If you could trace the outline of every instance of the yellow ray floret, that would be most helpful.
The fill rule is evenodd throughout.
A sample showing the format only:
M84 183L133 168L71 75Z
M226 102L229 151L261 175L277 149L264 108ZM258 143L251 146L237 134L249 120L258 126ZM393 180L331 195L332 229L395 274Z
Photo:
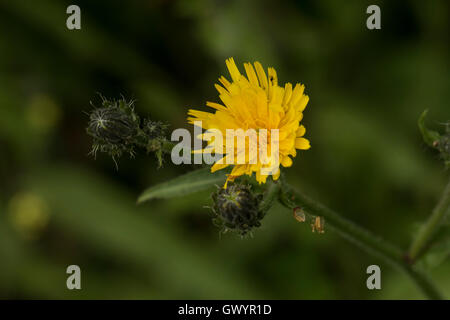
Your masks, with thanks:
M300 123L303 117L303 112L309 100L308 96L304 94L305 85L297 84L293 86L289 83L279 87L277 74L274 68L268 68L267 75L259 61L252 64L244 62L245 75L241 74L232 57L225 61L231 77L231 82L223 76L219 78L220 84L215 85L222 103L207 102L207 106L215 109L214 113L200 111L191 109L188 113L188 120L190 124L200 120L203 130L219 130L225 138L227 129L255 130L259 144L245 143L245 149L256 148L258 149L265 145L270 157L264 161L259 157L246 156L243 163L237 161L240 151L231 153L233 162L231 163L224 161L230 149L225 149L229 139L224 139L225 146L211 139L211 135L203 134L202 138L208 141L208 145L203 151L223 155L223 158L216 162L211 168L212 172L226 168L230 165L234 166L225 184L244 174L249 175L255 173L258 183L265 183L268 175L272 175L274 180L277 180L280 174L279 165L289 168L292 164L292 158L296 157L296 149L305 150L310 149L310 142L304 136L307 130ZM276 143L278 147L278 164L270 153L272 143ZM278 138L270 134L272 129L278 130ZM259 133L265 128L269 133L265 136ZM271 168L269 173L265 169Z

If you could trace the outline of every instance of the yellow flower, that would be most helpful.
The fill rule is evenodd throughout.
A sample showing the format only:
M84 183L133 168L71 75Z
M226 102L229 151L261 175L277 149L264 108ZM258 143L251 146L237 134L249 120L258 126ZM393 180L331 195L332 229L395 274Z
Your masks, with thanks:
M305 133L305 127L299 124L303 117L303 112L310 98L304 94L304 85L296 84L294 89L290 83L286 83L284 87L279 86L276 71L272 68L268 68L268 77L259 61L254 63L254 67L249 63L244 63L247 78L241 74L232 57L225 61L233 81L229 81L223 76L218 79L222 85L215 84L215 86L224 105L207 101L206 105L215 109L215 114L191 109L188 113L188 121L192 124L200 120L202 128L206 130L219 130L225 137L227 129L242 130L254 129L257 133L259 142L257 147L259 152L261 148L261 143L265 143L266 150L271 154L269 163L259 159L251 161L251 156L245 156L244 163L237 161L233 162L234 167L225 184L244 174L251 175L255 172L257 181L264 184L269 174L264 173L263 169L277 167L272 171L273 179L277 180L280 174L279 164L289 168L292 164L292 157L296 157L296 149L306 150L310 148L310 142L303 137ZM199 137L210 143L201 152L223 155L222 161L216 161L210 171L214 172L229 166L229 162L223 160L227 154L226 147L207 134L203 134ZM271 152L271 142L278 144L278 162L274 162ZM278 129L278 141L271 141L271 129ZM267 129L268 133L264 138L259 133L261 129ZM245 147L248 152L251 144L246 142ZM230 140L227 136L226 144ZM234 153L236 159L239 155Z

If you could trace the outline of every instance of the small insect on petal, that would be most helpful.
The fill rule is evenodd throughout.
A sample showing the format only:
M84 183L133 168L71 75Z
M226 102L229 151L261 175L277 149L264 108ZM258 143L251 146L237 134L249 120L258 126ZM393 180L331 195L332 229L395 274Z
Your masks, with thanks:
M311 224L312 229L312 233L313 232L317 231L319 234L323 234L324 232L324 219L321 217L317 216L313 224Z
M293 209L294 218L299 222L305 222L306 218L305 214L302 209L301 207L297 207Z

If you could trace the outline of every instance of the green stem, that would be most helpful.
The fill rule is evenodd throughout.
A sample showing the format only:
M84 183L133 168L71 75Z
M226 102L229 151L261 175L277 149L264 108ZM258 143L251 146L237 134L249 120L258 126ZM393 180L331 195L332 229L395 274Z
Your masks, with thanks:
M263 214L266 214L269 209L270 209L277 198L278 195L280 190L280 183L270 181L270 182L267 183L268 185L266 190L264 194L264 197L259 207L261 212L263 212Z
M162 150L164 153L171 154L173 148L176 144L173 142L168 140L164 140L161 145Z
M321 204L311 199L284 182L283 183L279 197L280 202L288 208L293 209L299 206L308 215L322 216L325 220L326 228L332 230L364 250L384 260L398 269L402 271L412 279L421 290L425 296L431 299L442 299L443 297L427 276L418 269L409 264L405 260L401 250L388 242L348 220Z
M440 199L426 223L422 226L413 242L410 247L409 253L408 255L411 262L415 262L417 259L425 253L435 232L441 223L450 212L450 180L445 189L443 194Z

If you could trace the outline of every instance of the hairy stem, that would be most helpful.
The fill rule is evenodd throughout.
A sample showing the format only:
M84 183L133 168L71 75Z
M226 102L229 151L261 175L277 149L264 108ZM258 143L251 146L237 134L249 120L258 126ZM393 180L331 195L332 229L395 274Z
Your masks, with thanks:
M411 262L415 262L418 258L424 254L429 246L432 237L438 228L441 223L450 212L450 181L449 181L438 203L434 209L431 215L427 221L421 228L418 233L416 237L411 244L408 256Z
M264 194L264 197L260 205L260 209L264 214L271 208L273 204L277 199L279 193L280 187L280 183L270 181Z
M405 273L421 290L426 297L430 299L442 299L443 297L428 277L417 268L407 263L401 250L395 246L359 226L336 213L318 202L311 199L284 182L281 183L283 184L279 195L279 199L282 204L288 208L293 209L299 207L308 215L319 216L325 218L326 228L334 231L343 237L361 248L365 251L378 257Z

